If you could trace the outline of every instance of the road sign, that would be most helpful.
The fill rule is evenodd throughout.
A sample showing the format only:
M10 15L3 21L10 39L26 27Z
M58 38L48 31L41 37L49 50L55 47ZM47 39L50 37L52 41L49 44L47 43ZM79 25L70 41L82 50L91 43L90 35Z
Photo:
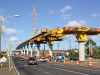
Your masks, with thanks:
M12 53L12 51L7 51L7 55L11 55Z
M10 43L5 47L9 50L11 50L13 47Z

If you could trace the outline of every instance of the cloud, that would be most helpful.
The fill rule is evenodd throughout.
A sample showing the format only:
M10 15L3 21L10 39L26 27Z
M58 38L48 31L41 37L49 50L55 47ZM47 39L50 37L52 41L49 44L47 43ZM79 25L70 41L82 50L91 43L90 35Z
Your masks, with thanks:
M3 14L5 10L5 9L0 8L0 13Z
M68 15L61 15L62 18L66 20L70 19L66 17L73 16L70 14Z
M4 34L16 36L16 33L23 33L24 31L13 29L9 28L5 28L5 26L1 26L1 33Z
M52 28L48 26L42 26L48 29L48 28Z
M96 35L97 36L90 36L90 39L97 40L99 40L100 38L100 36ZM88 41L89 40L89 36L87 36Z
M12 45L18 45L22 42L11 42Z
M5 23L9 23L9 21L6 21L3 16L0 15L1 19L2 17L2 22Z
M64 36L60 37L65 39L63 40L68 40L69 38L69 34ZM71 38L73 35L70 35Z
M63 13L63 14L67 12L69 10L73 8L70 6L66 6L62 9L59 10Z
M54 10L50 9L49 12L51 14L55 13L54 12Z
M92 14L92 17L98 17L98 14Z
M1 38L1 42L2 41L4 42L8 40L5 38Z
M16 37L11 37L9 40L9 41L14 42L16 42L20 40Z
M67 25L65 26L68 26L79 27L85 24L85 22L86 21L82 20L78 22L76 21L69 21Z

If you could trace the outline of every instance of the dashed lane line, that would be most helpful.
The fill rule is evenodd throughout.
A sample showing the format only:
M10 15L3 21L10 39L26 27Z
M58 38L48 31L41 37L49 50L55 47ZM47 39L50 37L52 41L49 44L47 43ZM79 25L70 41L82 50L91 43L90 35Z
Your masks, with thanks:
M63 71L71 72L71 73L77 73L77 74L88 75L90 74L80 73L80 72L76 72L76 71L65 70L66 69L56 68L56 67L47 66L47 65L41 65L41 66L45 66L45 67L54 68L54 69L62 70ZM39 64L40 65L40 64Z

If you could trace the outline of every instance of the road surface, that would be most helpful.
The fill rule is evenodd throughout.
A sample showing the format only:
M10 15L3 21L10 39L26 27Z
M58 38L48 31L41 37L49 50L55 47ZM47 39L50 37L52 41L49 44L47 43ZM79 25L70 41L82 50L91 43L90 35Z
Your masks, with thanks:
M100 75L100 68L87 67L83 67L82 65L82 67L80 66L70 65L57 63L47 62L38 62L40 61L36 62L39 64L37 65L29 65L27 64L27 60L25 59L24 61L16 60L13 58L13 61L20 75ZM98 66L100 66L99 64Z

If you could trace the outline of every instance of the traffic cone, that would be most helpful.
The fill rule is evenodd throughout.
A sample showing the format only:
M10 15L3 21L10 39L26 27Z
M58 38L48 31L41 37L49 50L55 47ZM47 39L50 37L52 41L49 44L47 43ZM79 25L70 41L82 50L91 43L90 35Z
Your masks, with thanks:
M92 66L92 61L89 61L89 66Z
M48 61L46 62L49 62L49 58Z
M1 62L1 67L3 67L2 64Z
M54 63L56 63L56 59L55 58Z
M64 64L66 64L66 60L64 58Z
M13 66L11 66L11 70L13 70Z
M77 59L76 64L77 65L79 65L79 61Z

